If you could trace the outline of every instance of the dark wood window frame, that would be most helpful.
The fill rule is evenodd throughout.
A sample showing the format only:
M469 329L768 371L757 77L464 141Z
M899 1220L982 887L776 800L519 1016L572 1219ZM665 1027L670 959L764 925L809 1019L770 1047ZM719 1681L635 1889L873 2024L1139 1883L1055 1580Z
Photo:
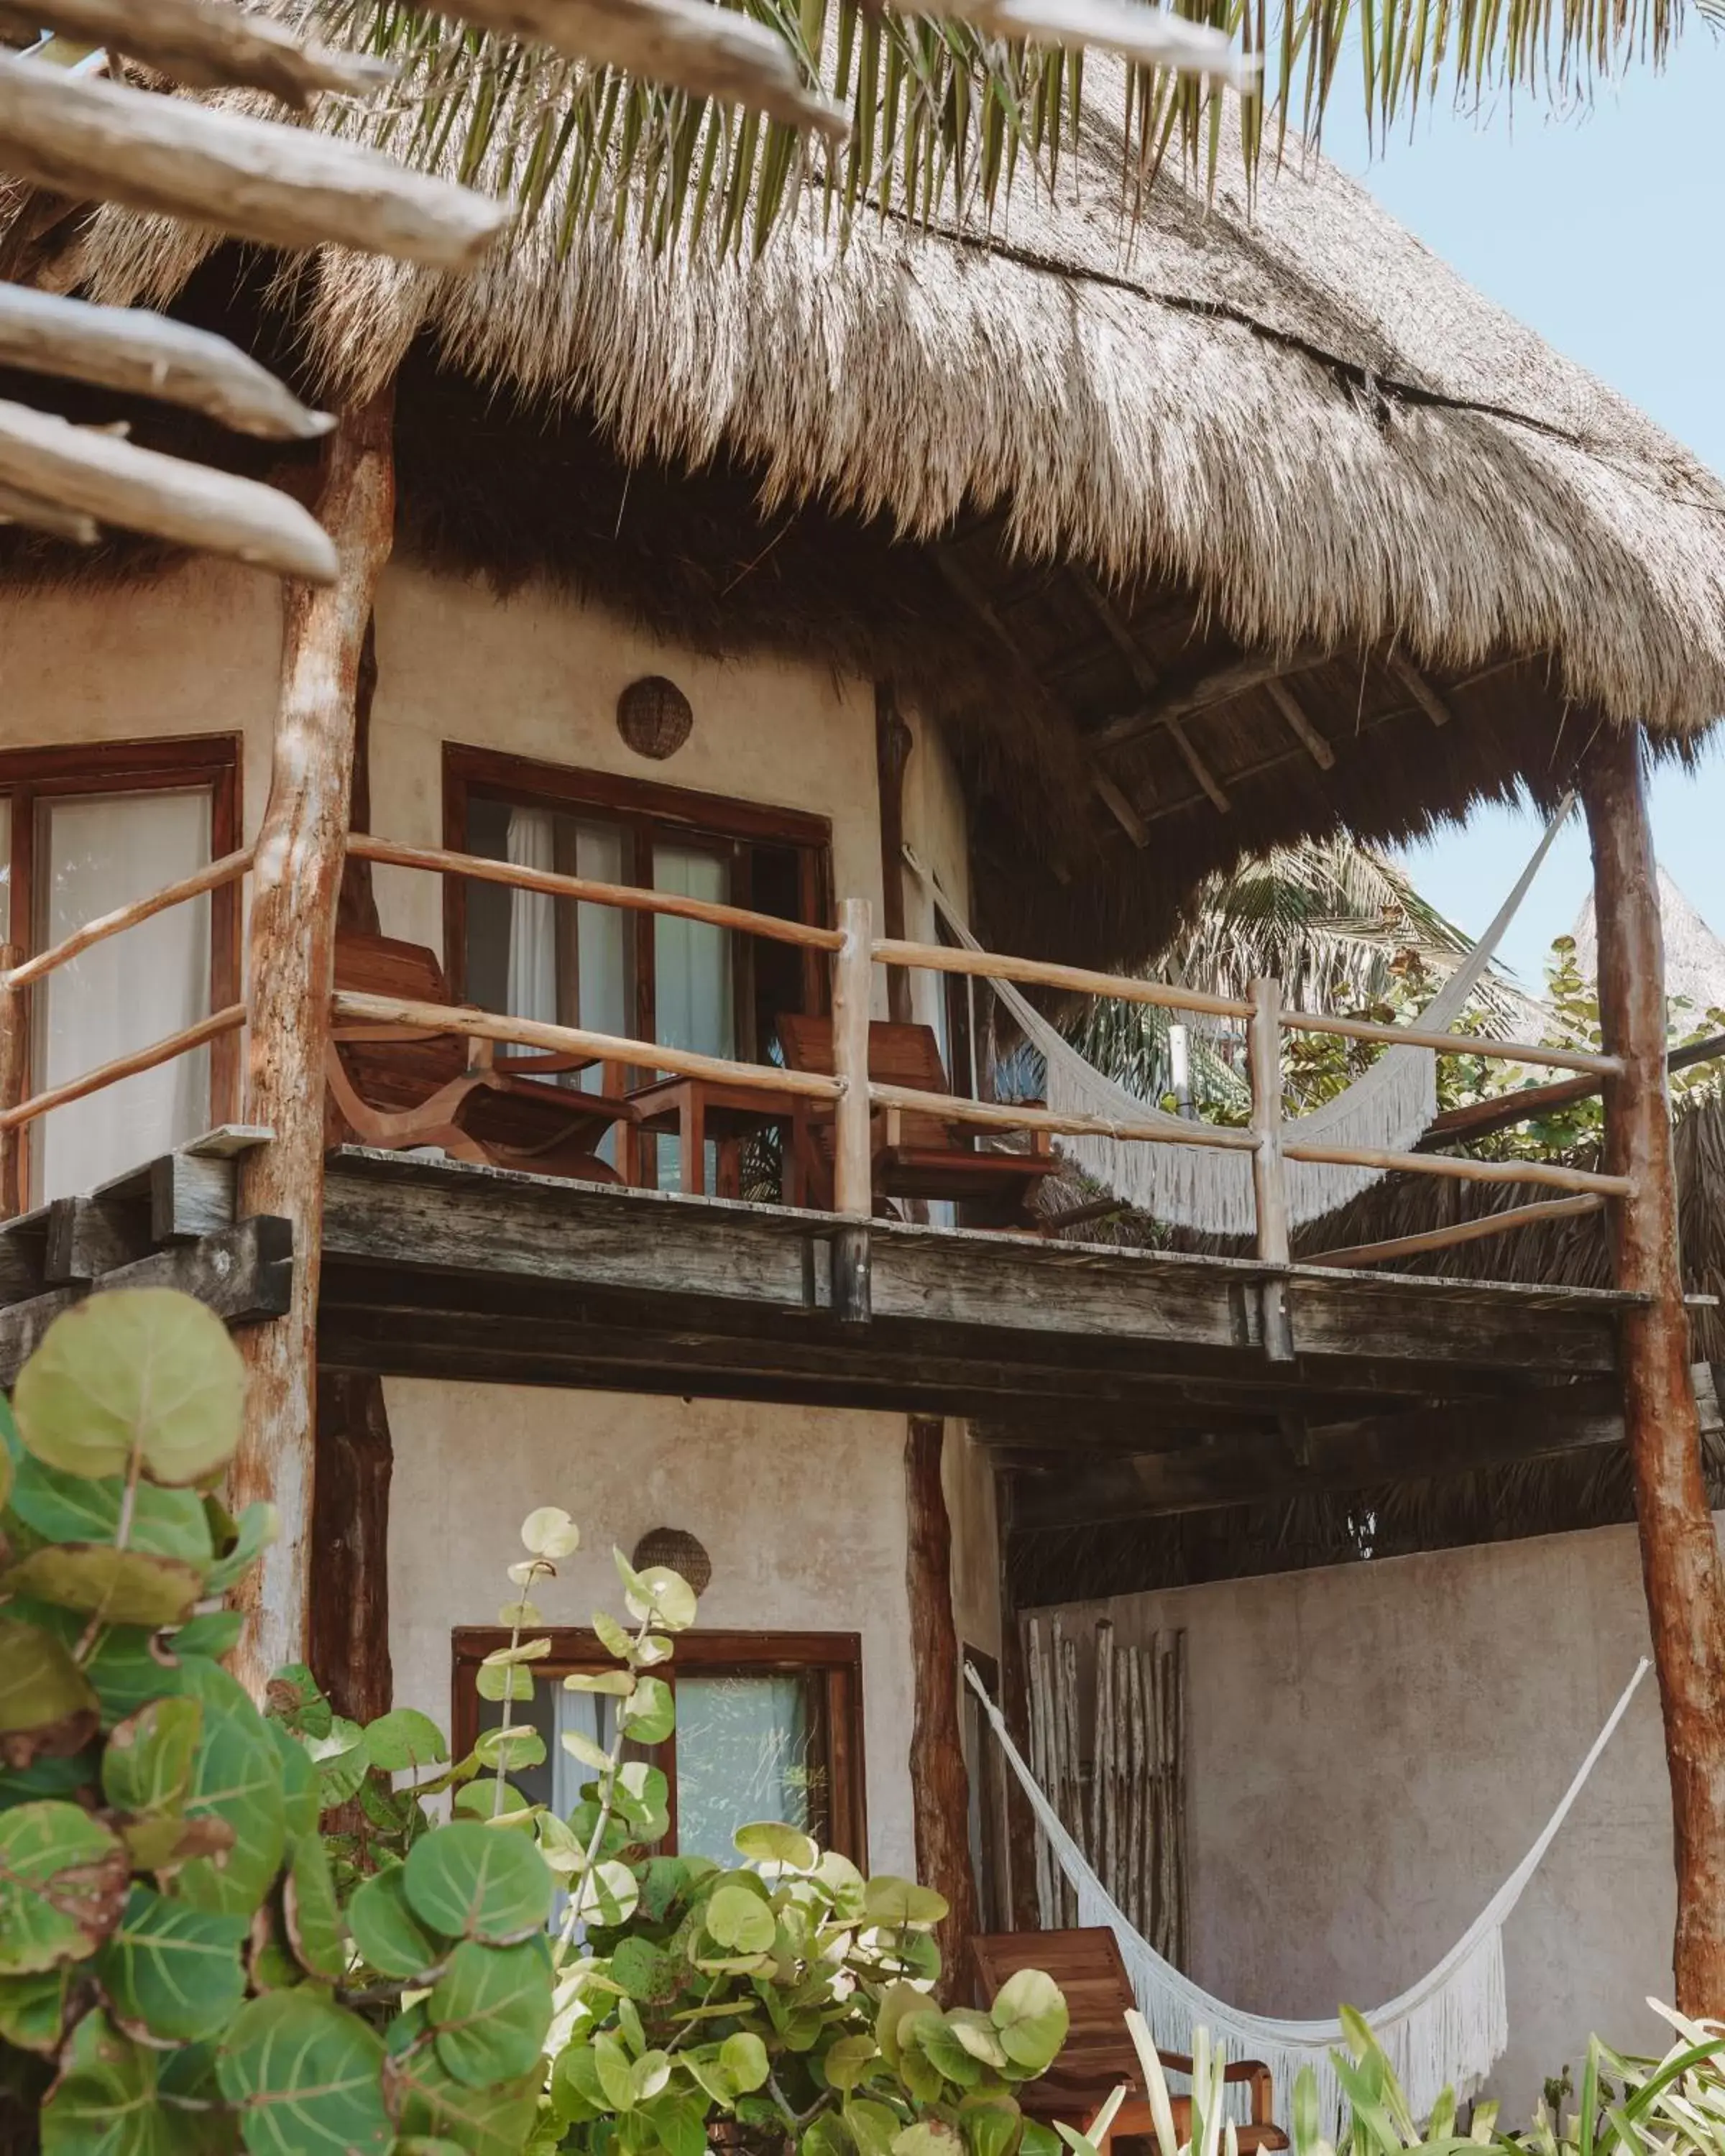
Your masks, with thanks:
M696 1630L678 1635L672 1661L660 1671L675 1688L679 1675L719 1676L817 1675L824 1679L829 1786L829 1845L866 1871L867 1839L860 1635L853 1633ZM453 1631L451 1730L457 1758L466 1755L480 1728L476 1675L485 1655L509 1644L510 1633L496 1627L463 1627ZM547 1628L552 1653L533 1666L540 1681L578 1671L614 1668L615 1661L593 1631L577 1628ZM674 1835L675 1794L675 1734L653 1753L665 1765L670 1784Z
M469 802L472 797L596 814L629 828L633 842L629 880L645 882L643 870L655 832L680 834L728 852L732 864L732 902L746 906L752 902L747 884L747 849L752 843L789 850L798 856L798 916L811 925L832 925L831 820L825 816L451 742L444 744L443 778L444 844L450 851L468 852ZM465 878L444 878L445 971L456 1001L465 996L467 886ZM637 1038L653 1039L654 916L637 913L633 954L636 1005L633 1023ZM824 1012L829 988L824 953L803 953L803 1009ZM751 1008L751 938L738 936L734 945L739 971L737 1008Z
M10 936L26 957L34 952L38 896L34 870L38 808L44 800L82 795L176 791L207 786L211 794L211 858L220 859L242 844L243 737L234 732L0 749L0 794L11 806ZM210 893L210 1009L225 1009L240 999L242 883L238 879ZM210 1043L210 1122L213 1125L237 1119L240 1058L237 1036L228 1033ZM32 1045L27 1039L25 1069L31 1069ZM25 1148L24 1173L28 1181L30 1149Z

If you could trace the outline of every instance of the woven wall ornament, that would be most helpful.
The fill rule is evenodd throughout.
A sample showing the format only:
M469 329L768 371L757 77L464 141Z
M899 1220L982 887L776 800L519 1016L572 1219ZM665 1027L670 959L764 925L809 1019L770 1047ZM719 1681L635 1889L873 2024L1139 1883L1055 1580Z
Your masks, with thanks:
M655 1565L666 1566L678 1573L698 1597L705 1592L711 1579L712 1563L706 1548L691 1532L663 1526L647 1532L637 1543L631 1561L638 1572Z
M622 738L636 752L652 760L666 760L685 743L692 729L693 712L688 699L675 683L664 676L651 675L633 681L619 695L617 709L617 725Z

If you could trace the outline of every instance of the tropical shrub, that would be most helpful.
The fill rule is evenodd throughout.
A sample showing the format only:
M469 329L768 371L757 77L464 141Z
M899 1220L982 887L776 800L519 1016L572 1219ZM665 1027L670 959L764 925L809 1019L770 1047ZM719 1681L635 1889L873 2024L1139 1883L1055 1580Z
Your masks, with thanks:
M516 1716L550 1646L531 1594L580 1539L560 1507L529 1514L501 1620L511 1631L478 1677L501 1717L458 1762L429 1717L401 1709L362 1727L337 1715L302 1667L277 1672L262 1712L223 1665L243 1620L218 1605L275 1532L267 1505L229 1517L213 1493L242 1433L244 1371L220 1321L185 1296L145 1291L97 1296L55 1321L0 1419L0 2141L67 2156L377 2152L377 2156L512 2156L568 2147L603 2156L698 2156L713 2138L826 2156L1050 2156L1054 2138L1022 2121L1013 2091L1051 2061L1065 2033L1065 2002L1045 1976L1015 1977L988 2012L942 2011L930 1995L943 1901L908 1880L871 1879L786 1825L743 1828L736 1868L652 1853L668 1822L664 1773L624 1753L670 1734L674 1699L660 1671L696 1602L678 1575L617 1560L629 1620L593 1617L616 1666L562 1681L615 1702L608 1746L569 1731L562 1740L589 1774L567 1819L523 1797L511 1776L544 1760L544 1738Z

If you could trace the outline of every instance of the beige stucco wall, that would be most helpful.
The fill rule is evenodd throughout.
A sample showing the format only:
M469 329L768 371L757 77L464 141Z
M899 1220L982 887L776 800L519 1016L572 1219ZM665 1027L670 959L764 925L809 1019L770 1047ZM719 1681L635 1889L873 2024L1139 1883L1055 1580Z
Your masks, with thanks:
M1189 1831L1194 1977L1243 2008L1289 2017L1328 2015L1342 2000L1367 2007L1392 1997L1434 1964L1466 1928L1538 1834L1649 1642L1633 1528L1620 1527L1214 1584L1082 1606L1081 1623L1106 1612L1128 1641L1159 1625L1185 1629L1189 1659ZM1624 2049L1664 2047L1645 1996L1670 1996L1674 1894L1669 1805L1655 1686L1651 1673L1505 1931L1511 2043L1490 2082L1515 2119L1528 2113L1544 2075L1580 2062L1590 2029Z
M587 1624L593 1607L619 1608L611 1548L630 1550L647 1529L668 1524L693 1531L707 1548L714 1568L699 1620L712 1626L860 1633L870 1862L877 1870L913 1871L910 1746L914 1691L906 1577L905 1424L902 1416L411 1380L388 1380L385 1390L394 1449L390 1540L391 1638L397 1703L417 1706L445 1722L450 1706L452 1627L495 1622L524 1513L539 1503L562 1503L581 1523L584 1548L536 1597L549 1624ZM984 1526L972 1507L966 1537L974 1548ZM974 1639L985 1618L961 1613L961 1628ZM956 1429L947 1450L963 1459Z

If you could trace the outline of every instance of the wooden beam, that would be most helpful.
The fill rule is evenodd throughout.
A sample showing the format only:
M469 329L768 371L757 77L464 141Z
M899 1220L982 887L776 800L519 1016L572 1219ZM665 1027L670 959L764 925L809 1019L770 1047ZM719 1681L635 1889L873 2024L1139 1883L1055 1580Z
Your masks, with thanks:
M1521 1090L1471 1103L1440 1114L1417 1142L1416 1150L1430 1150L1487 1136L1595 1096L1602 1091L1603 1080L1586 1076ZM1725 1058L1725 1035L1716 1035L1671 1050L1666 1060L1667 1074Z
M1415 665L1393 649L1387 656L1387 665L1435 727L1447 726L1454 715L1450 707Z
M945 1423L937 1418L914 1414L908 1419L905 1461L906 1514L906 1581L913 1670L913 1720L908 1751L918 1879L946 1897L950 1912L938 1930L945 1976L944 1995L956 2002L968 1995L968 1944L978 1930L977 1905L969 1845L969 1794L960 1725L962 1672L952 1593L952 1536L942 1476Z
M483 257L513 218L511 205L412 170L352 140L69 73L39 61L0 57L0 169L77 201L115 201L270 246L303 250L332 243L439 269L467 269Z
M345 855L337 908L337 933L380 935L381 923L375 893L372 860L355 852L352 836L371 830L371 718L377 680L375 614L367 622L357 675L355 707L355 751L351 792L349 843Z
M329 415L307 409L266 369L226 339L146 309L105 306L13 285L0 285L0 361L8 366L63 377L193 408L239 430L270 439L302 439L321 436L335 423ZM235 19L274 28L264 18L244 16L229 6Z
M1614 1265L1620 1286L1646 1299L1624 1316L1621 1351L1624 1412L1634 1473L1642 1568L1661 1699L1672 1807L1677 1887L1675 1971L1677 2009L1695 2018L1725 2014L1725 1577L1703 1478L1678 1245L1678 1206L1666 1073L1666 1010L1660 905L1643 772L1644 737L1640 727L1602 723L1582 765L1581 789L1593 850L1600 1017L1605 1046L1623 1060L1623 1073L1605 1086L1605 1165L1630 1179L1630 1194L1612 1212Z
M1280 676L1272 676L1263 684L1268 695L1276 706L1289 729L1319 769L1327 771L1334 767L1335 754L1327 741L1309 719L1289 683Z
M322 1243L325 1065L337 903L350 802L359 649L393 536L393 385L342 418L326 444L319 511L338 549L339 578L326 590L290 585L286 594L280 696L275 730L270 791L255 851L250 931L251 1020L247 1090L248 1120L275 1132L271 1142L241 1157L236 1198L240 1215L276 1214L289 1219L300 1254L290 1308L280 1321L242 1336L249 1371L249 1426L228 1477L234 1507L264 1497L277 1505L280 1535L239 1593L251 1620L235 1668L258 1696L274 1667L305 1658L313 1486L316 1304Z
M95 546L100 538L100 528L92 516L15 486L0 484L0 523L22 526L80 546Z
M389 1634L388 1544L393 1445L381 1378L320 1370L316 1394L316 1466L313 1518L311 1666L337 1712L362 1723L386 1712L393 1704L393 1674Z
M1286 654L1252 653L1169 681L1140 708L1106 723L1089 737L1093 747L1100 750L1111 749L1137 740L1159 726L1165 727L1227 703L1273 679L1303 672L1323 663L1329 654L1316 650L1301 650Z
M139 447L105 431L73 426L61 418L0 400L0 484L105 525L147 534L287 575L326 583L335 574L335 557L325 532L297 502L277 488ZM0 60L0 90L6 64Z
M383 62L305 42L280 23L223 0L6 0L0 7L0 24L34 35L45 28L75 43L104 48L144 62L187 85L210 89L230 85L261 89L296 109L305 110L321 90L366 95L394 79L396 69Z
M902 938L906 932L904 886L904 788L906 767L916 739L899 710L891 682L879 681L875 687L877 787L882 875L882 929L886 937ZM909 1023L912 1014L910 974L902 968L886 968L888 1016L894 1023Z
M1441 1228L1373 1243L1304 1254L1302 1262L1310 1265L1341 1267L1364 1265L1431 1252L1512 1232L1538 1222L1594 1214L1602 1210L1605 1201L1597 1194L1582 1194L1509 1209L1502 1212L1483 1214Z

